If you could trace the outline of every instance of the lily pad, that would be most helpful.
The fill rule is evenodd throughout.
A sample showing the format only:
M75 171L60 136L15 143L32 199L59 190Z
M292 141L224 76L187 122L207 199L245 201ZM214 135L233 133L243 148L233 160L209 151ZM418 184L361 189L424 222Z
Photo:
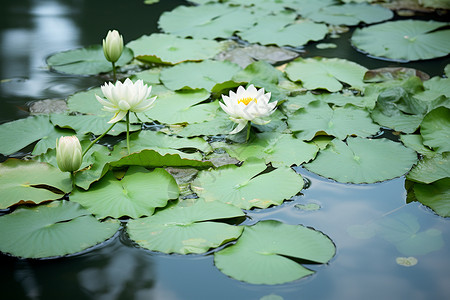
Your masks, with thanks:
M259 222L252 226L246 226L241 236L236 243L214 254L214 261L217 268L227 275L238 280L254 284L280 284L296 280L314 273L315 272L302 266L295 259L305 262L320 263L327 263L335 254L335 247L332 241L325 235L315 230L299 225L289 225L276 221L268 220Z
M192 190L208 201L220 201L228 204L232 204L243 209L249 209L253 207L264 208L274 205L280 205L285 199L289 199L300 191L303 187L304 183L301 176L288 167L281 167L265 173L261 173L267 168L264 162L260 161L251 161L247 160L240 168L234 165L226 165L214 170L201 171L195 180L191 185Z
M292 12L287 13L285 12L274 15L268 15L258 20L254 26L247 30L237 33L241 38L251 43L258 43L264 45L269 45L274 44L280 46L288 46L299 47L304 45L311 41L318 41L324 38L328 31L326 25L304 20L300 22L295 22L296 14Z
M179 190L175 180L168 172L163 169L155 169L151 172L141 167L130 167L122 179L118 180L112 172L108 173L98 182L92 185L88 191L74 190L70 196L70 200L79 203L84 207L95 215L100 219L110 216L115 218L119 218L123 216L128 216L132 218L138 218L142 216L148 216L153 214L155 208L166 206L169 200L178 198Z
M450 178L449 177L435 181L431 184L423 184L415 183L413 189L414 189L414 193L418 201L425 205L429 207L434 211L441 217L450 217Z
M390 19L393 17L393 12L389 9L383 7L379 5L370 5L366 3L347 3L349 4L326 6L306 16L314 21L335 25L345 25L350 26L357 25L362 22L368 24L376 23Z
M112 64L105 58L102 45L93 45L88 47L56 53L47 59L47 64L53 69L59 72L70 74L83 75L92 75L112 71ZM132 50L124 46L122 55L116 63L116 66L124 66L133 59L134 55Z
M77 133L70 129L64 129L56 127L53 127L53 130L49 131L47 135L41 138L36 144L32 152L32 155L39 155L45 153L50 149L55 149L56 147L56 140L63 136L68 136L77 135L75 134Z
M55 201L48 204L35 207L20 207L11 213L0 217L0 251L24 258L42 258L60 256L77 253L104 241L114 235L120 227L120 222L113 220L108 220L104 222L100 222L87 211L81 208L79 204L67 201Z
M127 47L132 49L137 59L149 63L176 64L185 61L198 61L211 58L220 52L226 49L226 43L220 43L212 40L194 39L184 39L171 35L155 33L149 36L143 36L127 44Z
M9 159L0 164L0 209L4 209L16 204L27 203L32 203L37 204L43 202L62 198L64 194L70 192L72 188L69 172L62 172L58 169L48 164L31 161L27 161L15 159Z
M242 233L243 227L239 226L235 226L215 221L230 218L241 217L245 215L240 209L234 206L215 201L209 202L200 199L193 202L186 200L156 212L153 216L130 221L127 225L127 231L131 239L135 241L140 246L149 250L167 253L177 253L181 254L196 253L203 253L212 248L215 248L229 241L237 239Z
M424 145L428 146L432 148L436 151L440 153L450 151L450 108L442 107L438 107L427 114L424 118L420 126L420 130L423 140Z
M449 25L448 23L432 21L412 20L400 20L398 21L387 22L355 30L351 39L352 44L359 49L373 56L378 57L402 61L404 62L409 61L429 59L445 56L450 52L450 29L439 29Z
M13 121L6 123L0 125L0 140L2 141L0 144L0 153L7 155L17 152L26 146L40 139L41 139L54 132L54 127L49 121L49 117L45 115L39 115Z
M426 157L419 161L417 165L413 167L406 177L409 181L410 180L417 182L429 184L438 180L446 178L450 178L450 152L444 152L446 153L439 154L439 153L430 158Z
M253 9L245 7L231 6L227 4L214 3L197 6L185 6L181 5L169 12L164 12L159 19L158 24L163 31L181 37L191 37L201 39L230 38L235 31L244 31L251 27L262 15Z
M256 135L255 139L252 140L250 144L235 144L226 146L226 150L230 155L230 156L238 158L240 161L244 161L251 157L262 159L267 163L271 163L274 167L283 166L299 165L313 159L316 155L319 149L314 143L307 143L301 140L295 138L289 134L284 134L269 132L264 132Z
M331 141L325 149L320 151L315 160L310 163L304 165L308 170L325 177L331 178L339 182L350 183L372 183L392 179L403 175L408 172L417 160L416 152L397 143L386 139L366 139L357 137L353 138L350 137L346 139L347 144L338 139Z
M310 140L317 135L332 135L342 140L351 135L356 135L362 137L367 137L376 134L379 130L379 126L373 123L367 111L356 107L352 105L347 105L343 107L339 107L332 109L327 103L320 101L313 101L305 108L301 108L294 114L289 117L288 121L289 127L293 132L297 132L296 137L305 140Z
M335 92L340 91L343 87L343 83L347 84L353 88L360 89L364 86L363 78L367 70L366 68L353 62L342 59L334 58L309 58L305 59L301 58L296 59L288 64L285 70L287 75L293 81L301 81L304 87L310 90L321 89L325 89L331 92Z
M419 134L401 134L400 139L404 145L412 149L426 157L430 158L436 155L436 152L433 151L429 148L423 145L423 139L421 135Z
M171 67L162 71L160 77L161 82L168 88L174 90L184 89L188 88L193 89L205 89L209 92L217 83L221 83L230 80L234 74L241 70L239 66L233 63L226 61L216 61L206 60L200 63L188 62Z

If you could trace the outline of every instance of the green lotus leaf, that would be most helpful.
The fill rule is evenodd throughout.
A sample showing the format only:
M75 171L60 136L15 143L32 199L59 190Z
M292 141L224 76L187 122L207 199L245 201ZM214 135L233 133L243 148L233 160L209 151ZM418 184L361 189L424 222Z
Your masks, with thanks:
M242 210L234 206L215 201L206 203L203 199L199 199L194 202L186 200L158 211L153 216L129 221L127 225L127 231L131 239L144 248L154 251L183 254L194 253L203 253L212 248L215 248L229 241L237 239L241 234L244 227L236 226L214 221L245 216Z
M72 129L80 135L91 133L95 135L100 135L107 131L111 126L111 124L107 122L114 116L110 114L108 116L102 115L103 116L89 115L72 115L54 114L50 117L52 123L57 126L61 128L67 128ZM118 121L115 125L107 134L115 136L127 131L126 125L126 121ZM130 131L136 131L141 129L141 125L136 125L130 124Z
M151 131L141 131L130 135L130 146L132 154L128 154L125 140L116 144L113 152L109 152L105 146L90 155L94 158L92 166L88 169L76 173L76 184L84 189L88 189L91 183L98 180L107 173L110 167L117 167L133 165L152 168L173 166L171 167L181 167L208 168L213 166L211 162L206 161L202 161L202 155L197 152L190 153L197 150L205 152L211 151L211 148L207 142L202 139L198 138L193 139L179 138ZM189 149L189 154L180 150Z
M48 164L32 161L27 161L15 159L9 159L0 164L0 209L4 209L16 204L27 203L33 203L37 204L46 201L63 198L64 194L70 192L72 188L69 172L62 172L58 169Z
M450 51L450 29L441 29L450 23L432 21L412 20L400 20L398 21L387 22L355 30L351 39L352 44L359 49L373 56L403 61L409 61L429 59L448 55Z
M91 75L108 72L112 71L112 64L105 58L102 45L94 45L83 48L77 49L57 53L50 56L47 60L47 64L53 69L59 72L70 74L83 75ZM124 66L133 59L133 51L125 46L122 55L116 63L116 66Z
M214 261L217 268L228 276L238 280L254 284L280 284L296 280L315 273L299 264L298 259L303 262L326 263L335 255L335 247L332 241L326 236L318 231L299 225L289 225L276 221L268 220L259 222L252 226L245 226L243 233L236 243L214 254Z
M0 217L0 251L11 254L18 257L29 258L42 258L60 256L77 253L104 241L114 235L118 230L120 226L120 222L113 220L107 220L101 223L87 211L81 208L79 204L67 201L54 201L48 204L31 207L22 206L11 213Z
M431 158L425 157L419 161L417 165L413 167L406 177L408 179L416 182L429 184L438 180L446 178L450 178L450 152L446 152L441 154L438 153Z
M38 115L5 123L0 125L0 139L3 143L0 143L0 153L7 155L12 154L22 149L26 146L34 142L54 133L54 127L49 121L49 117L46 115Z
M192 190L208 201L220 201L228 204L232 204L243 209L249 209L253 207L264 208L274 205L280 205L285 199L289 199L300 191L303 187L304 183L302 177L294 172L291 168L285 167L280 167L271 171L261 174L267 167L263 161L247 161L239 168L235 165L226 165L214 170L201 171L195 180L191 185Z
M145 113L148 118L159 121L161 123L170 124L189 123L189 124L202 122L212 120L216 115L216 113L219 108L217 101L214 102L202 103L210 97L210 93L203 89L201 90L190 90L174 92L170 91L159 95L153 107Z
M433 151L429 148L423 145L423 139L421 135L419 134L407 134L409 135L401 134L400 139L404 145L427 157L430 158L436 155L436 152Z
M227 145L225 148L228 153L233 157L235 157L241 161L244 161L251 157L262 159L267 163L271 162L274 167L283 166L299 165L313 159L316 155L319 149L314 143L307 143L301 140L295 138L289 134L282 134L275 132L264 132L256 135L255 139L251 140L251 143L247 144L239 144Z
M361 22L368 24L376 23L390 19L393 17L393 12L389 9L383 7L379 5L370 5L366 3L347 3L349 4L340 5L326 6L306 16L314 21L335 25L345 25L350 26L357 25Z
M127 46L132 49L136 58L142 61L150 63L176 64L185 61L197 61L211 58L226 48L226 43L220 43L212 40L192 39L184 39L171 35L155 33L149 36L143 36L135 40L128 43Z
M334 58L306 58L308 59L299 58L287 64L285 71L291 81L301 81L304 87L310 90L321 89L325 89L331 92L335 92L340 91L343 87L343 83L347 84L356 89L361 89L364 85L363 79L364 75L367 70L366 68L353 62L342 59Z
M301 108L294 114L289 117L288 121L289 127L293 132L297 132L296 137L305 140L311 140L314 136L323 134L335 136L342 140L351 135L356 135L362 137L367 137L376 134L379 130L379 126L373 123L367 111L356 107L352 105L348 105L331 109L327 103L320 101L313 101L305 108Z
M222 4L216 3L214 4L208 4L197 6L184 6L180 5L170 12L164 12L159 19L158 24L163 31L181 37L191 37L201 39L230 38L235 31L244 31L251 27L263 14L257 12L257 10L245 7L231 6L227 4Z
M100 88L94 88L89 90L76 93L68 97L67 102L68 107L69 111L81 113L85 114L98 115L107 115L112 117L111 114L102 110L103 106L96 98L95 95L97 95L104 98L103 94Z
M439 107L434 109L425 116L420 126L420 130L423 140L424 145L428 146L432 148L436 151L440 153L450 151L450 108L443 107Z
M101 180L93 184L88 191L83 191L76 188L70 196L70 200L80 204L95 215L100 219L110 216L110 217L119 218L123 216L128 216L132 218L137 218L152 215L156 207L165 207L169 200L178 198L179 193L179 189L174 178L168 172L163 169L156 169L149 171L141 167L130 167L127 171L124 177L118 180L112 172L107 173Z
M188 62L165 69L161 72L160 79L163 84L168 88L174 90L184 89L188 88L193 89L205 89L209 92L217 83L221 83L231 79L233 75L242 69L237 65L227 61L216 61L207 60L198 63L194 62Z
M348 104L351 104L358 107L372 109L375 105L376 99L376 95L372 95L371 93L367 93L367 95L361 96L356 96L352 94L330 93L314 94L308 91L307 93L298 95L292 97L288 97L286 102L282 104L283 108L289 113L293 113L299 109L304 108L310 103L317 100L338 106L344 106Z
M346 139L347 144L337 139L332 140L325 149L320 151L315 160L309 163L304 165L308 170L325 177L331 178L339 182L350 183L372 183L392 179L403 175L408 172L417 160L416 152L397 143L386 139L366 139L357 137L353 138L350 137Z
M212 120L199 123L187 124L172 125L167 128L162 129L161 131L171 134L175 134L179 136L186 137L217 135L227 134L233 130L235 123L231 122L227 114L220 109Z
M56 140L63 136L72 136L77 134L72 130L68 129L64 129L57 127L53 127L52 131L48 132L48 134L40 139L36 144L32 152L32 155L38 155L46 153L49 149L55 149L56 147Z
M258 20L254 26L247 30L237 33L241 38L251 43L257 43L265 45L275 44L279 46L291 46L298 47L306 44L310 41L317 41L323 39L328 32L327 28L325 24L320 24L305 20L299 22L295 22L296 14L292 12L288 13L284 12L273 15L268 15Z
M445 96L446 98L450 98L450 78L433 77L429 80L422 82L425 89L423 92L418 93L414 95L417 99L420 99L424 101L428 101L431 99L435 99L441 96Z
M425 205L429 207L441 217L450 217L450 179L449 177L435 181L431 184L423 184L415 183L413 189L415 195L418 201Z
M382 126L390 128L401 132L408 133L412 133L416 131L422 121L423 117L422 115L412 115L404 114L400 112L397 114L390 116L383 114L377 107L372 111L371 116L374 121Z

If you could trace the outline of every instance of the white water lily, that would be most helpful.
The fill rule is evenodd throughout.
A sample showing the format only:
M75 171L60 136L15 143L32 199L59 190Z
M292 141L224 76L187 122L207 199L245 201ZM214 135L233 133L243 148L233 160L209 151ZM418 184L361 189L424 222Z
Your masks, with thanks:
M123 37L119 33L117 30L110 30L107 35L105 39L103 39L103 51L106 59L111 62L114 63L119 59L122 53L123 49Z
M154 103L156 96L152 98L149 98L151 92L152 86L144 85L143 80L137 80L134 84L128 77L124 83L117 81L115 85L110 82L101 86L102 91L107 100L96 95L97 100L104 106L102 110L115 113L112 119L107 123L115 123L121 120L126 116L128 112L133 112L138 113L143 112L151 108Z
M276 110L277 101L269 103L271 93L265 93L264 88L257 90L252 83L246 90L242 85L237 89L237 93L230 91L228 96L222 95L222 99L224 103L220 102L220 106L229 116L232 121L238 124L237 127L229 134L234 134L239 132L244 129L248 122L252 122L258 125L264 125L271 121L267 118Z
M76 136L64 136L56 140L56 158L57 164L61 171L66 172L72 172L77 171L80 167L82 163L82 150L80 142Z

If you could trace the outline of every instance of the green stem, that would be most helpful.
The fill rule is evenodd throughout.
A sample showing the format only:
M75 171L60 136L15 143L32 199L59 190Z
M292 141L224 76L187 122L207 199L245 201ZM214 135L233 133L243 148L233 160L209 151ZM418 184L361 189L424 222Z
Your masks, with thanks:
M130 112L129 110L126 115L127 132L126 135L127 144L128 154L130 154L129 136L129 128L130 120L129 116Z
M116 69L115 62L112 62L113 74L113 81L115 82L117 79L116 73Z
M113 123L103 134L98 137L93 141L91 143L83 152L82 155L83 158L84 156L91 147L99 140L103 137L113 128L116 123Z
M248 122L247 127L246 144L248 141L250 136L251 126L251 122Z
M75 175L74 171L72 171L70 172L70 176L72 183L72 190L76 189L75 188Z

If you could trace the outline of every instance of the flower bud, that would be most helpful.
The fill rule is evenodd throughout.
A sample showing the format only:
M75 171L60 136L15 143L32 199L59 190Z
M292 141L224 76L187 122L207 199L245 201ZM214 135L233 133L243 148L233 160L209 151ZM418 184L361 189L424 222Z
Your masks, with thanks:
M76 136L64 136L56 140L56 156L57 164L61 171L66 172L71 172L75 171L79 169L82 163L82 150L80 142Z
M103 51L106 59L111 62L113 63L117 61L120 57L122 53L123 49L123 38L116 29L112 31L110 30L107 35L105 40L104 38L103 41Z

